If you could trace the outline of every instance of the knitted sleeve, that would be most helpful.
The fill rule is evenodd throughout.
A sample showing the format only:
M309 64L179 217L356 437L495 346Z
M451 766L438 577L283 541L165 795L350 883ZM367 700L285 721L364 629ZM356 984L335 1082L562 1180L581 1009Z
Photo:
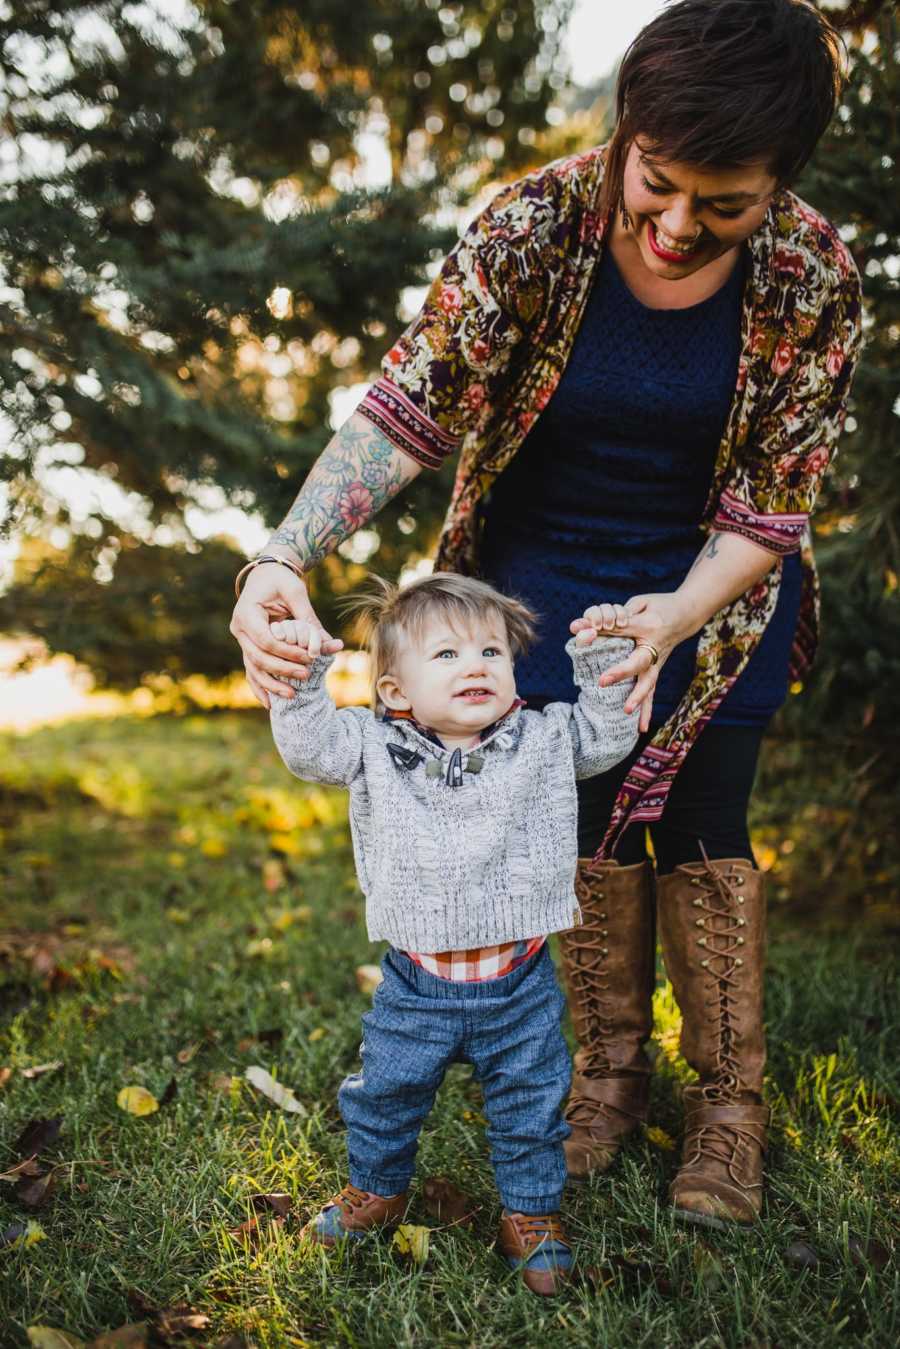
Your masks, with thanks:
M337 710L324 685L325 674L334 660L334 656L320 656L313 661L307 681L289 681L296 691L293 699L283 699L273 693L271 700L270 721L275 744L287 768L296 776L305 780L330 785L349 786L364 766L362 756L365 723L374 717L370 710L358 707Z
M634 645L630 639L601 637L588 646L578 647L573 636L567 643L565 648L573 663L573 678L580 691L576 704L554 703L544 709L544 714L565 718L574 759L576 779L584 779L604 772L625 758L634 746L638 737L639 712L625 714L624 705L634 681L626 681L604 688L598 686L600 675L630 655Z

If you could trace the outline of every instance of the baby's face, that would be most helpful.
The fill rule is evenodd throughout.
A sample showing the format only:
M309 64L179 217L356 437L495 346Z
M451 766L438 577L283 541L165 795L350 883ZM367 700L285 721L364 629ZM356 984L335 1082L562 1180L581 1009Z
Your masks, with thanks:
M428 618L420 641L405 640L398 656L397 669L379 680L379 694L386 707L411 711L417 721L434 729L446 744L473 744L479 732L503 714L515 698L513 663L503 620L499 614L489 614L469 631L456 631L441 617Z

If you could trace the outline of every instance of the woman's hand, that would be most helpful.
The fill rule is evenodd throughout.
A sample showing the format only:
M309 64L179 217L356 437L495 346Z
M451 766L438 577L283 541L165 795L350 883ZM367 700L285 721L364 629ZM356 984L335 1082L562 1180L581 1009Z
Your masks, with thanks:
M289 678L302 681L308 678L306 668L315 659L317 641L322 654L330 655L342 648L343 641L330 636L321 625L310 603L306 586L289 568L275 563L263 563L250 571L233 612L230 631L241 646L248 683L257 699L268 709L270 692L288 699L293 697L294 689L278 679ZM276 638L270 627L270 620L293 618L309 624L316 637L303 646Z
M691 635L692 630L683 600L675 593L641 595L631 598L625 606L607 603L589 607L581 618L573 620L569 630L576 634L592 628L599 635L612 635L632 638L638 645L625 660L602 675L599 684L605 687L634 678L636 682L624 706L627 713L640 709L639 729L642 733L649 729L655 687L662 667L674 647ZM639 643L648 643L659 653L656 663L648 646Z

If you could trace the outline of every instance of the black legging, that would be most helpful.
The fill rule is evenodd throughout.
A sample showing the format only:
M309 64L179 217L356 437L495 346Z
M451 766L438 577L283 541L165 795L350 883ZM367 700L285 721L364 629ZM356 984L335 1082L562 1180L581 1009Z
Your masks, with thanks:
M755 864L748 831L747 814L765 727L744 727L712 724L705 728L689 752L674 781L661 819L649 825L659 875L672 873L678 865L702 860L701 841L709 858L746 858ZM645 734L628 757L606 773L578 782L578 846L580 858L593 856L604 837L618 792L626 773L650 736ZM626 829L613 855L624 866L647 859L645 824L637 823ZM528 698L528 707L539 708L545 700Z

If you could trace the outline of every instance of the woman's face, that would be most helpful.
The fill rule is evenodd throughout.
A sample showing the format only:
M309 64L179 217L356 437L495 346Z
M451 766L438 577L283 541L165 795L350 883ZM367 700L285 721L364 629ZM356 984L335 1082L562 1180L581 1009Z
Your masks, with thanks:
M637 137L631 144L625 163L623 185L625 206L631 222L623 232L634 241L644 265L655 275L668 280L684 279L741 243L761 224L778 183L766 166L760 164L727 168L706 168L655 159Z

